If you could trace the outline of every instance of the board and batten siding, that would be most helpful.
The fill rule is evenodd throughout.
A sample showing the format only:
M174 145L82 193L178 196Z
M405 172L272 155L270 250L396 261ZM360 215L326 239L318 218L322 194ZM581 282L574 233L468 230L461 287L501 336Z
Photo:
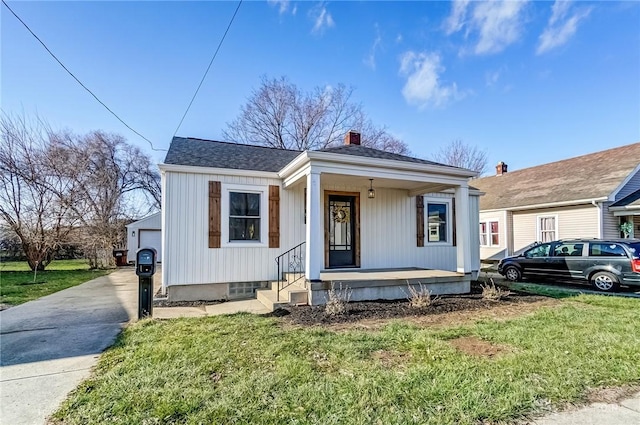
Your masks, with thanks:
M537 234L538 216L556 216L556 224L558 232L555 239L582 238L597 238L599 233L598 208L590 204L588 205L571 207L553 208L513 212L513 227L514 253L539 239Z
M278 179L177 172L166 172L163 180L164 198L163 222L165 231L163 235L165 263L163 269L163 286L193 284L267 281L276 279L275 257L305 240L305 184L300 184L288 189L280 188L280 248L226 246L223 239L221 248L208 248L208 189L210 181L220 181L224 197L226 185L247 185L249 190L257 185L263 187L268 196L268 185L282 185ZM359 187L322 184L321 209L325 212L324 191L360 192L361 258L361 269L416 267L454 271L458 268L456 248L451 242L451 234L447 243L437 244L426 241L424 247L416 247L416 197L409 197L406 190L376 188L376 199L367 198L368 187ZM471 196L469 220L471 233L472 270L479 270L479 236L477 230L479 201L477 196ZM453 197L452 192L424 195L430 198L450 201ZM454 220L450 211L449 219ZM269 212L261 210L261 215ZM223 238L227 234L223 228Z
M424 247L417 247L416 216L416 198L408 196L407 191L388 188L376 188L376 196L373 200L367 197L368 187L357 187L346 185L322 185L322 191L349 192L360 192L361 269L417 267L453 271L457 271L457 258L456 247L451 243L452 234L449 235L447 243L429 243L426 229ZM471 230L472 270L479 270L479 232ZM471 196L469 220L471 229L477 229L479 204L477 196ZM425 194L425 213L429 199L435 202L439 199L450 201L455 197L452 193ZM322 200L322 210L325 211L323 195ZM450 211L448 220L454 220Z
M225 186L232 185L236 190L239 186L246 185L248 190L253 190L257 185L264 189L263 196L268 196L270 184L280 186L280 180L267 178L174 172L166 172L164 184L164 247L163 285L170 285L265 281L275 279L277 272L274 260L278 255L303 241L305 236L304 217L304 195L302 187L286 190L280 189L280 248L268 248L268 240L263 241L266 246L256 247L226 246L224 238L221 248L209 248L208 241L209 181L221 181L222 196L225 196ZM268 209L260 211L261 216L268 216ZM222 238L228 237L228 232L222 229ZM268 219L262 224L268 225ZM229 214L223 210L221 214Z
M509 229L507 219L507 211L501 210L503 211L481 212L479 214L479 222L498 222L499 238L499 244L491 246L480 246L480 259L494 261L501 259L508 255L508 251ZM479 224L471 227L472 229L477 228L478 230L478 242L479 244L480 233ZM487 224L488 231L487 235L487 239L490 239L489 225Z

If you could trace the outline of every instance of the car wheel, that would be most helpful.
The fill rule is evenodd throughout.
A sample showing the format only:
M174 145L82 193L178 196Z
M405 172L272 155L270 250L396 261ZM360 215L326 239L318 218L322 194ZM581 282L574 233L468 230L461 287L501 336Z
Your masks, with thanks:
M513 281L517 281L521 280L522 276L521 272L517 267L513 266L508 266L504 271L504 275L508 280Z
M619 287L619 285L616 276L611 273L607 272L598 272L591 276L591 283L595 289L600 291L609 292L616 291Z

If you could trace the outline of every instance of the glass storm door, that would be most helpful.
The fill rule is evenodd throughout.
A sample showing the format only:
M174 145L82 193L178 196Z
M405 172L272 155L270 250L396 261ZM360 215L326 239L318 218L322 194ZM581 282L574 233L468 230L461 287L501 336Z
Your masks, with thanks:
M351 196L347 196L329 195L329 200L327 212L329 229L328 246L329 267L352 267L356 266L355 257L355 197Z

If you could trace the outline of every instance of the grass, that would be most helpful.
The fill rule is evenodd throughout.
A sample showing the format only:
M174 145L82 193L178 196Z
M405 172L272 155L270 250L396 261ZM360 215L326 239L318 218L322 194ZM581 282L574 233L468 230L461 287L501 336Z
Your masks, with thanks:
M147 424L283 424L472 424L512 420L535 412L538 407L582 400L588 388L640 383L640 300L581 295L530 315L505 322L488 320L466 326L446 328L419 328L402 321L392 321L380 331L355 330L335 332L321 328L293 328L279 325L279 319L242 314L231 316L139 322L124 330L114 346L101 357L93 377L83 383L52 417L56 423L70 424L130 423ZM507 353L492 359L469 355L456 350L448 341L465 335L510 348Z
M502 283L511 289L518 291L538 295L547 296L553 298L560 299L574 297L582 293L581 289L567 288L563 288L565 287L533 283L513 282L506 281ZM591 288L585 287L585 291Z
M0 263L0 303L12 305L18 305L82 283L95 278L109 273L109 270L90 270L86 260L58 260L49 264L45 271L38 272L34 281L34 274L29 268L27 262L6 262Z

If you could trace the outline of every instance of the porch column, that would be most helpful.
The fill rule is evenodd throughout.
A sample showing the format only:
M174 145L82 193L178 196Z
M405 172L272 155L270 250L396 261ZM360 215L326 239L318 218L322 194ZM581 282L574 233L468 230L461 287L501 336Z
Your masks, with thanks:
M320 272L324 258L324 244L323 221L323 216L321 208L321 197L320 172L311 169L306 177L307 181L307 197L306 201L307 209L306 237L305 274L308 281L320 280Z
M457 271L460 273L471 273L471 237L470 220L469 189L467 184L455 187L456 226L457 242Z

